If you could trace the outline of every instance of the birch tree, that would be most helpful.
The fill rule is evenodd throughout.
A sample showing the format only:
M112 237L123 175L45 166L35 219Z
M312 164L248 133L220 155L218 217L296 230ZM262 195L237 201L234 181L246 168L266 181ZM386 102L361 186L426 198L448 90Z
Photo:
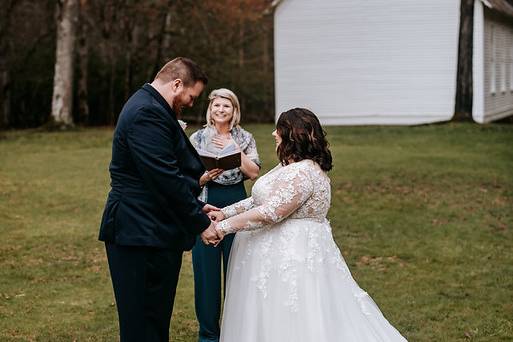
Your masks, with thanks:
M78 68L79 72L78 83L78 109L80 121L81 124L87 125L89 121L88 89L88 72L89 52L88 31L89 33L88 10L88 0L80 0L79 14L78 41Z
M59 0L57 6L56 15L57 33L55 69L53 90L51 120L51 125L63 129L73 126L72 108L73 86L73 68L74 46L76 35L76 29L78 9L78 0Z
M13 10L19 1L12 0L8 0L0 10L0 51L3 51L0 55L0 128L9 127L10 107L10 76L8 59L12 43L12 39L9 39L9 34L10 22Z

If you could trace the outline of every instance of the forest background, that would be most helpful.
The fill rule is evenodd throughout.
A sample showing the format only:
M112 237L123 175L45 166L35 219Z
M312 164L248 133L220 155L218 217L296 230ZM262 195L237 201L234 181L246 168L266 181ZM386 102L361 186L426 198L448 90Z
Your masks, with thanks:
M121 108L128 97L144 83L150 81L165 62L177 56L186 56L196 61L209 75L209 85L193 110L183 113L187 121L202 122L208 90L220 87L230 88L239 96L245 121L268 122L274 120L273 57L273 25L271 0L150 0L143 1L123 0L0 0L0 128L26 128L43 126L68 110L72 115L66 123L84 126L114 125ZM53 84L57 69L73 81L62 80L59 85ZM52 109L52 98L56 102L56 90L64 103ZM64 108L67 97L71 97L70 108Z

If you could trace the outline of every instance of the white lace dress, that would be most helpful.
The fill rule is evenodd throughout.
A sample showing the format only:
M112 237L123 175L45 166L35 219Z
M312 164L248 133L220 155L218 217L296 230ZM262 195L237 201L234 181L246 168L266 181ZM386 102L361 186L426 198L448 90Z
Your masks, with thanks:
M387 321L371 298L355 282L333 238L330 225L326 218L330 203L330 184L328 176L310 159L285 166L279 165L258 180L254 185L251 197L223 209L226 219L220 223L220 227L227 232L237 232L230 255L221 333L221 342L337 342L406 341L394 327Z

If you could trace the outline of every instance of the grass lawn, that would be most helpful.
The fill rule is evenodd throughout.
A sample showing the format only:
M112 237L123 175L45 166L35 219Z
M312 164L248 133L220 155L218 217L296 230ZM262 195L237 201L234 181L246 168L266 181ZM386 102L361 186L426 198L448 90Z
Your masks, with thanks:
M415 127L327 127L328 136L334 156L335 168L330 174L332 181L332 207L329 215L336 239L357 281L376 301L387 318L411 341L513 341L513 125L446 124ZM89 129L80 131L61 133L46 133L23 131L0 133L0 341L115 341L117 337L117 318L103 245L97 241L98 225L109 186L108 169L112 131L108 129ZM196 324L193 303L191 256L186 252L172 323L172 341L196 342ZM271 125L247 125L247 129L255 134L265 172L276 164Z

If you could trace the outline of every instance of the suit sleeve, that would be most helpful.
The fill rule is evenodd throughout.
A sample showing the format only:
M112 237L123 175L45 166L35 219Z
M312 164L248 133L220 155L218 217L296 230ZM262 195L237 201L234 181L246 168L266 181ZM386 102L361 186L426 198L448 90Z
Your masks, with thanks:
M173 151L174 139L183 139L179 132L174 132L172 127L160 116L149 111L140 111L128 131L127 142L134 162L143 179L144 183L164 210L168 211L171 216L178 217L185 232L191 234L198 234L205 230L210 224L210 220L206 214L202 212L201 204L193 194L182 174L177 162L177 157Z

